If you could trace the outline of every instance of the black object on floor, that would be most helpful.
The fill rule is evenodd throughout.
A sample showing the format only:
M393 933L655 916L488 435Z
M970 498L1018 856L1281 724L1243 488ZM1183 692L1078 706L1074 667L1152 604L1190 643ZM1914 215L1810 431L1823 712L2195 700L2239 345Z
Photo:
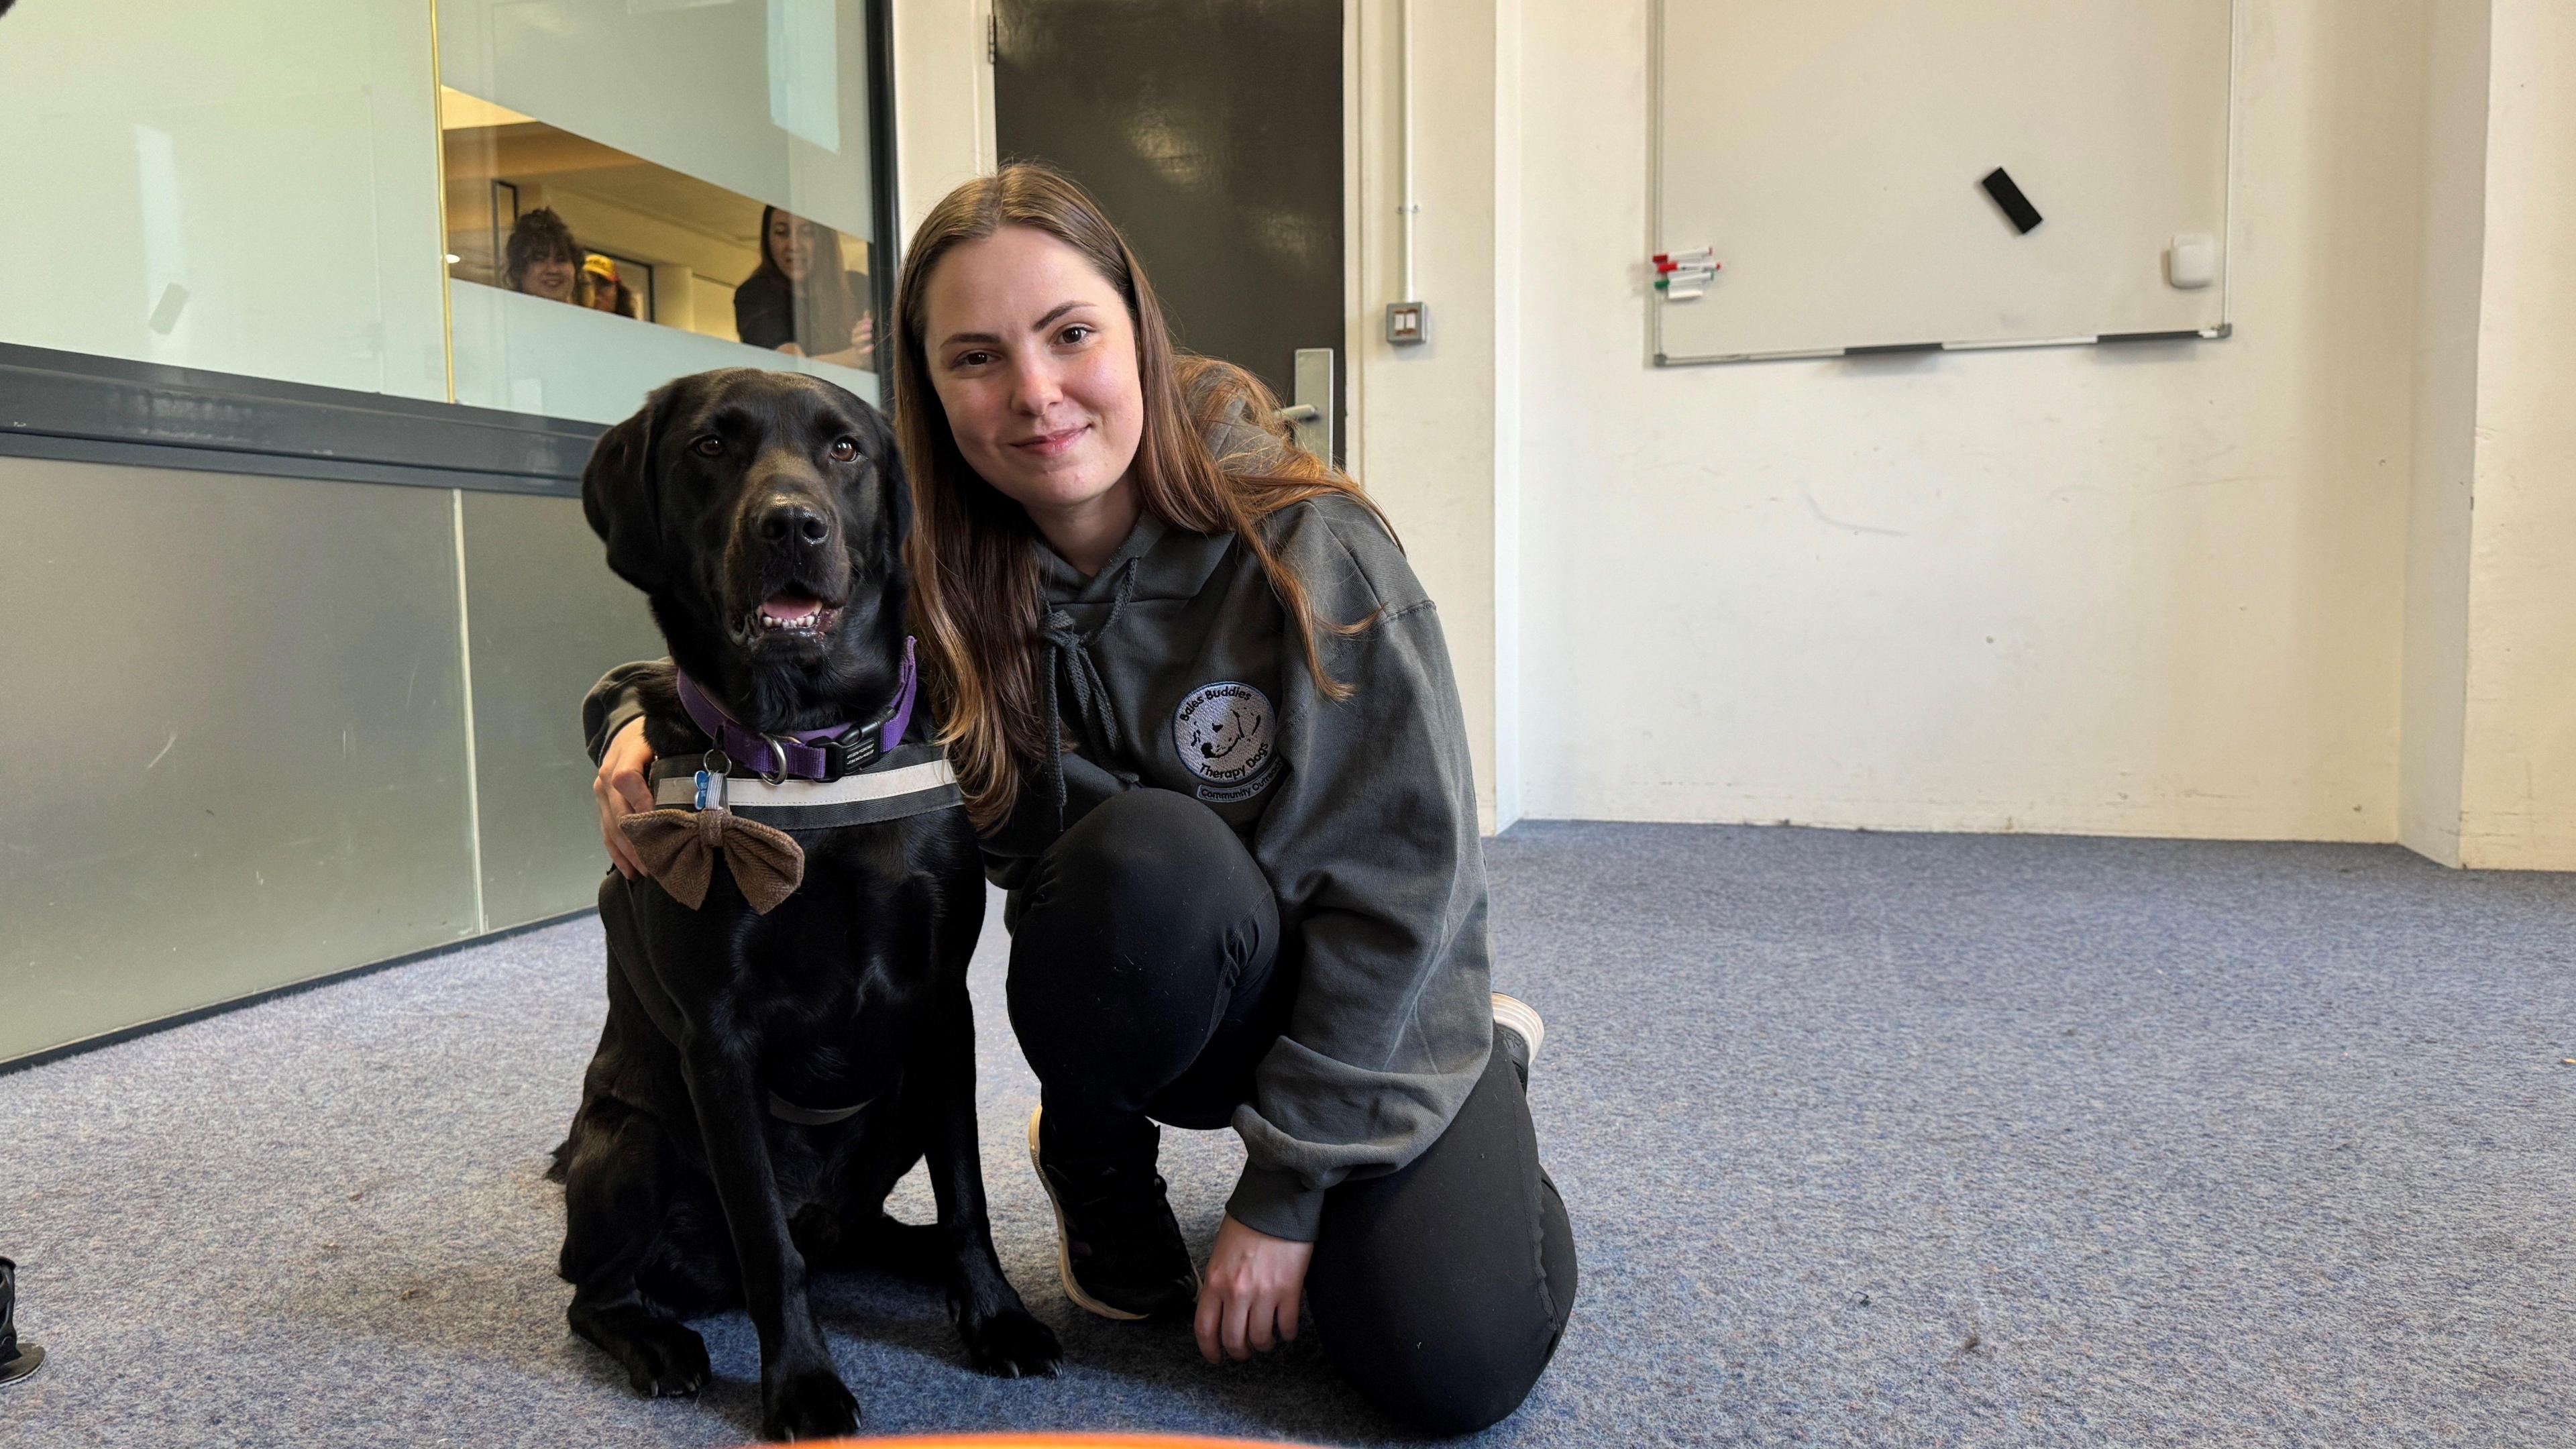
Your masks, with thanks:
M0 1257L0 1387L5 1387L34 1374L44 1364L45 1352L40 1345L19 1342L15 1330L14 1319L16 1266L12 1260Z

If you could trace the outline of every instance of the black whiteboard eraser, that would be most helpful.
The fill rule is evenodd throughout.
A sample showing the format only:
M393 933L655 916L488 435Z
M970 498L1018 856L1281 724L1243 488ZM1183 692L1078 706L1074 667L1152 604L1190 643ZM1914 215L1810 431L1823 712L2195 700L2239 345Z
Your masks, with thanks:
M2044 219L2004 169L1999 166L1983 178L1980 183L2021 234L2027 234L2041 224Z

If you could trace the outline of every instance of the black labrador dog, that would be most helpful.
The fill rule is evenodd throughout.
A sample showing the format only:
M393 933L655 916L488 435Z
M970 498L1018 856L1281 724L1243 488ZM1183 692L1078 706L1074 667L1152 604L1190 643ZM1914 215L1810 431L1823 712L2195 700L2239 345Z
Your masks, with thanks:
M691 1394L711 1373L702 1340L679 1319L744 1304L761 1341L763 1435L779 1439L850 1433L859 1418L807 1300L808 1271L865 1266L942 1280L971 1364L994 1375L1053 1374L1062 1351L1005 1278L992 1245L980 1171L967 965L985 908L977 839L950 783L931 808L885 820L881 802L770 816L827 822L788 833L802 855L802 881L769 901L733 835L700 864L695 908L677 871L602 882L609 1012L570 1135L555 1155L569 1218L559 1271L573 1285L571 1328L617 1358L640 1393ZM584 476L584 508L614 571L647 594L676 666L641 681L646 737L658 760L659 800L706 804L705 790L793 801L796 785L777 786L793 735L866 721L838 746L838 767L864 784L892 765L949 781L934 746L896 746L886 722L911 699L902 545L911 520L908 487L885 419L844 390L816 378L738 368L674 380L599 440ZM898 1224L883 1210L890 1188L927 1155L938 1212L936 1226ZM731 761L698 722L709 702L758 743Z

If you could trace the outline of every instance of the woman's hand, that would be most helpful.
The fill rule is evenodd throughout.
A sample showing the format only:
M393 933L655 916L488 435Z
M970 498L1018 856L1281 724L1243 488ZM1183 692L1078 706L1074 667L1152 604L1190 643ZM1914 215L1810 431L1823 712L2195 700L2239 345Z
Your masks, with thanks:
M800 345L793 341L789 341L778 345L775 350L791 356L802 357L806 355Z
M1224 1216L1202 1280L1195 1321L1196 1342L1209 1363L1221 1362L1220 1353L1239 1361L1297 1337L1303 1283L1313 1252L1313 1244L1276 1238L1243 1225L1229 1215Z
M630 814L650 811L655 805L644 775L655 755L644 739L643 720L639 717L620 729L606 747L594 783L604 843L616 869L628 880L650 874L618 826Z
M873 345L875 326L873 315L862 312L852 326L849 339L851 351L862 354L869 352Z

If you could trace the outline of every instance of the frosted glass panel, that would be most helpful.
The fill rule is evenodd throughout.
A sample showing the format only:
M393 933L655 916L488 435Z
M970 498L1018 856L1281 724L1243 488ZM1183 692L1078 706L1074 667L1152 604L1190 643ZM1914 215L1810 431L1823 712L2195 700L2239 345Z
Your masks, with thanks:
M448 86L549 125L817 221L862 240L874 240L869 145L865 8L859 0L441 0L438 11L443 79Z
M446 400L438 213L438 144L430 17L425 0L35 0L15 6L0 27L0 341L434 400Z
M747 366L806 373L828 379L873 404L879 396L876 374L456 279L452 284L457 401L507 411L612 423L630 416L654 387L674 377L718 368Z

